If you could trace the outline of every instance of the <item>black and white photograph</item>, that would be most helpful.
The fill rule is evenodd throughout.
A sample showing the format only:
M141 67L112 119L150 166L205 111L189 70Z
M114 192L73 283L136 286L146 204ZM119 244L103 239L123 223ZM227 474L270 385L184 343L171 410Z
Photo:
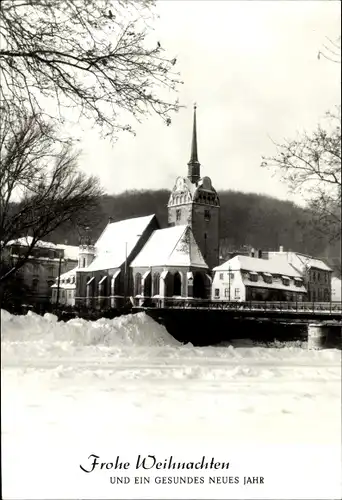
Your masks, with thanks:
M330 500L342 496L341 452L342 362L341 226L341 3L336 0L1 0L0 5L0 242L2 499L7 500L219 499Z

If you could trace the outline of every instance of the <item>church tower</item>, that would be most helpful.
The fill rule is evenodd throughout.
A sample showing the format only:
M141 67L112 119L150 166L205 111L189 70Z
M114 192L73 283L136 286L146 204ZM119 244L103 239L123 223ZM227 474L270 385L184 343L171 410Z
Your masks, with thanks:
M219 222L220 204L218 196L212 185L211 179L206 176L201 179L200 168L200 164L198 159L197 138L197 127L196 104L194 108L192 138L190 160L188 163L188 173L187 177L177 177L176 181L171 193L168 204L168 220L169 226L180 225L189 225L191 229L205 261L209 267L211 269L219 264Z

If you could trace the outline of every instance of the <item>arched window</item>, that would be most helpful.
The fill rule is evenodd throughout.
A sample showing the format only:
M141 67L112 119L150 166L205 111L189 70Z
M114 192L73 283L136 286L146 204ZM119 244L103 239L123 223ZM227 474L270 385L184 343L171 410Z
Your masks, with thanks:
M153 295L159 295L160 293L160 274L158 273L154 273L153 278Z
M141 295L142 287L142 277L140 273L137 273L135 276L135 295Z
M181 296L181 276L179 272L176 272L174 275L173 291L173 295L176 296Z

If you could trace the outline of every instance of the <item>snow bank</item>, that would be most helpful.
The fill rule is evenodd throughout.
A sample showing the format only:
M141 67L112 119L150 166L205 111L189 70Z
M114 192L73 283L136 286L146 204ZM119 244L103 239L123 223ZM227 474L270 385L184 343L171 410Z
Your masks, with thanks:
M43 317L29 311L26 316L14 316L2 309L1 313L2 331L2 341L17 342L24 342L43 341L47 343L52 342L69 342L74 345L87 346L95 345L116 346L177 346L182 345L168 333L165 328L154 321L144 313L132 314L112 319L102 318L96 321L89 321L79 318L64 322L58 322L55 315L47 313Z

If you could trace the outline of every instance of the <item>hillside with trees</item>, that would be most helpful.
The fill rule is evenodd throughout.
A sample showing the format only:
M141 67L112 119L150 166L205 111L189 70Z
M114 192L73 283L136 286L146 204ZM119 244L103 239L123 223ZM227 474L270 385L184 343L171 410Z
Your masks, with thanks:
M233 191L219 191L221 206L220 234L221 238L221 253L224 257L227 252L250 247L267 250L277 250L281 244L285 250L297 251L323 258L337 269L340 261L339 241L331 242L317 230L310 212L290 202L263 195ZM97 239L111 217L113 221L152 214L156 214L161 227L167 227L167 206L169 195L169 190L148 190L142 191L134 190L115 195L105 195L101 197L98 207L86 216L89 224L89 234L93 240ZM77 233L72 225L64 224L51 234L51 241L77 245L84 232L82 228Z

